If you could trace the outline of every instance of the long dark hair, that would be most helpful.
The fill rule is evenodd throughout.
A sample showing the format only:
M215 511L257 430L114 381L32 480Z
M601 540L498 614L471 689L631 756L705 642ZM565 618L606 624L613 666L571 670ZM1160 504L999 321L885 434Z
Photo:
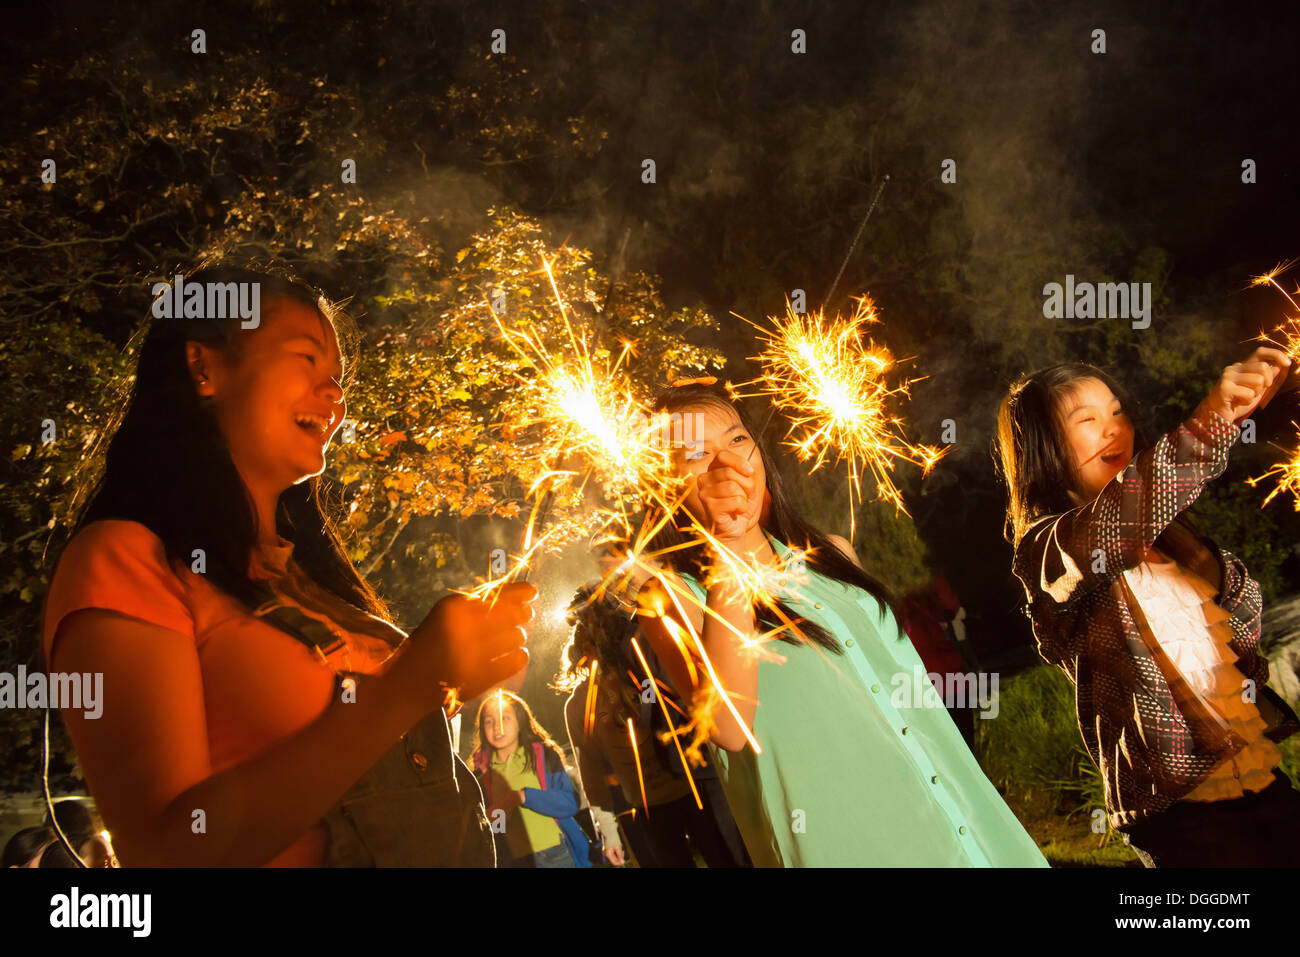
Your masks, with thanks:
M170 560L189 566L193 549L204 549L207 580L253 610L270 598L267 584L249 579L248 565L257 537L255 508L212 409L199 400L186 360L186 342L195 341L217 349L229 360L238 361L243 345L239 320L154 318L140 347L134 384L118 425L107 430L110 437L101 475L94 476L94 461L74 499L75 530L102 519L132 520L143 524L161 539ZM322 503L319 475L283 491L276 507L276 531L293 543L293 561L321 587L361 611L389 621L388 607L362 578L348 556L335 525ZM197 269L185 278L192 283L260 283L262 304L292 301L314 309L334 330L344 362L344 389L351 380L358 336L347 314L315 288L277 267L216 264Z
M1102 382L1120 402L1134 428L1134 453L1147 447L1150 435L1138 418L1136 405L1123 387L1105 371L1086 363L1061 363L1020 376L1011 386L999 407L997 426L997 455L1008 490L1008 503L1003 535L1014 545L1038 518L1068 511L1077 506L1068 493L1075 487L1072 459L1057 410L1061 399L1073 391L1082 379L1094 378Z
M571 692L592 676L593 664L599 665L597 675L612 675L617 679L618 695L615 702L616 718L624 722L631 716L639 714L640 683L631 677L641 673L629 640L635 627L631 614L621 607L608 589L596 598L600 582L584 584L578 588L568 607L566 621L571 629L570 639L562 651L560 672L554 686L558 690Z
M1012 385L999 407L996 455L1009 491L1004 535L1015 547L1035 522L1079 507L1068 495L1076 485L1062 420L1057 413L1058 401L1074 389L1081 378L1096 378L1108 387L1126 411L1134 428L1134 454L1151 446L1153 439L1132 396L1106 371L1086 363L1061 363L1020 376ZM1155 538L1155 545L1181 562L1192 552L1213 553L1214 545L1196 520L1185 511L1177 515ZM1032 618L1029 605L1022 608Z
M517 695L502 688L485 695L478 708L475 725L475 734L470 765L477 768L480 755L487 756L490 765L490 755L494 749L488 744L484 729L485 711L488 703L499 695L504 703L508 702L513 709L519 731L518 747L523 750L526 770L539 774L552 773L564 767L563 752L547 732L536 720L525 701ZM532 744L539 741L544 747L546 767L540 772L536 769Z
M826 536L803 517L789 495L776 463L743 404L735 401L719 386L694 383L660 390L652 402L655 411L678 413L690 407L711 406L734 410L756 446L761 457L770 504L764 529L786 545L805 549L805 566L824 576L867 592L879 603L882 620L886 609L893 615L896 628L901 628L901 613L896 596L887 586L854 564ZM706 574L704 545L677 549L694 537L677 527L674 518L650 541L650 550L663 554L663 559L675 573L691 576L702 583ZM837 654L843 654L839 642L821 626L802 618L784 602L778 602L781 614L794 623L808 640ZM766 628L775 629L784 625L771 608L756 606L755 619ZM787 630L781 634L781 640L791 644L803 644L805 639Z
M23 868L44 848L48 847L55 839L53 832L47 827L27 827L12 835L5 845L0 863L0 868L8 869L12 867Z

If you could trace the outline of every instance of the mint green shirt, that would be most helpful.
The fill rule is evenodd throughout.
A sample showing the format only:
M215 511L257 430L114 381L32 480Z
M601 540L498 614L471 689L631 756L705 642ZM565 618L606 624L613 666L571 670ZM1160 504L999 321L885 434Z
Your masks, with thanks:
M793 611L825 628L841 645L845 654L836 655L816 645L770 641L765 648L785 657L785 663L759 660L758 703L752 731L763 752L712 750L728 802L755 867L911 866L924 867L1047 867L1045 858L983 772L938 696L891 695L894 688L914 681L915 668L926 670L909 639L897 629L894 617L868 593L808 570L799 577L783 577L778 595ZM792 550L769 536L783 567ZM706 592L696 579L683 579L703 604Z

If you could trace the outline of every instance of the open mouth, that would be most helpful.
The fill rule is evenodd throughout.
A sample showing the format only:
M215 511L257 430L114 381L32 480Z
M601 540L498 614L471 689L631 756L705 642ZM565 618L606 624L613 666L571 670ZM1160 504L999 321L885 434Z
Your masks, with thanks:
M315 439L324 439L332 423L332 418L309 413L299 413L294 415L294 420L297 425Z
M1121 449L1113 449L1108 452L1104 453L1100 457L1102 462L1108 466L1112 466L1124 463L1126 460L1124 451Z

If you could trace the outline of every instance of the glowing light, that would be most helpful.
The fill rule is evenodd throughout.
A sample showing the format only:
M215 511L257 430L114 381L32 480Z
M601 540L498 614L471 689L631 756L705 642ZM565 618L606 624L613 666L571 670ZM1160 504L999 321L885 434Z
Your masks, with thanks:
M1266 478L1274 475L1278 476L1276 485L1264 499L1261 508L1266 507L1275 497L1284 492L1292 495L1295 510L1300 512L1300 425L1293 421L1292 425L1297 427L1297 449L1289 451L1270 442L1289 456L1287 460L1275 465L1261 475L1245 479L1246 483L1253 487Z
M636 767L642 801L642 805L648 818L649 814L644 783L644 778L637 745L634 725L633 721L629 719L626 725Z
M850 316L827 319L821 310L813 314L797 314L788 301L785 317L770 316L771 329L753 323L766 347L755 359L762 363L763 375L740 386L758 385L756 395L765 396L791 420L786 445L794 449L802 461L813 461L812 472L829 461L847 462L850 485L851 536L856 526L855 501L862 501L862 472L871 471L878 497L907 512L892 474L899 459L920 466L924 476L948 450L909 442L903 435L903 422L888 410L892 400L908 396L908 386L922 379L910 379L891 385L886 379L899 365L889 352L865 337L865 327L879 321L875 304L868 294L855 298L856 308Z
M1269 333L1261 334L1259 338L1286 353L1293 363L1300 360L1300 303L1277 282L1277 277L1290 269L1298 260L1281 261L1269 272L1252 278L1251 286L1271 286L1285 298L1298 315L1285 315L1283 323ZM1297 448L1291 451L1270 442L1288 456L1287 460L1276 465L1261 475L1246 479L1248 485L1254 487L1265 478L1274 475L1278 477L1277 484L1264 500L1260 508L1266 507L1277 495L1286 492L1293 496L1295 509L1300 512L1300 427L1297 427ZM1300 295L1300 288L1296 288L1296 295Z

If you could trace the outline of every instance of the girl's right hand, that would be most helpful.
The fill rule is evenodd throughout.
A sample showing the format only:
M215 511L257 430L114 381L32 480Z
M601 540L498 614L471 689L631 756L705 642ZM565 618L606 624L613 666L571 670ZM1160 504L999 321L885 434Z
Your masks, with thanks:
M1291 364L1290 358L1281 350L1269 347L1259 347L1248 359L1225 368L1213 390L1201 404L1201 408L1216 413L1229 422L1235 424L1245 419L1258 408L1266 407L1281 386Z
M441 705L447 689L455 689L459 701L470 700L525 668L529 657L524 645L527 637L523 627L535 614L530 604L537 596L537 589L526 581L503 585L493 604L456 594L443 598L410 636L392 667L393 675L413 702L426 706L424 714Z
M720 541L727 542L743 539L745 535L759 520L764 503L762 498L755 496L756 483L754 466L734 451L724 449L716 456L708 469L697 476L695 490L704 513L702 522Z

